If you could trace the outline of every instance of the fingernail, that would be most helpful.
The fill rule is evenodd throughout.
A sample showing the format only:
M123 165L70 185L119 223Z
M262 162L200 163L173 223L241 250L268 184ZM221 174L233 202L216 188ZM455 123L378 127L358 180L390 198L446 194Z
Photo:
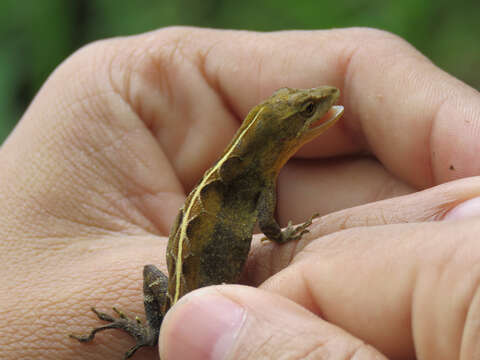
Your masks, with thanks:
M445 220L451 220L462 219L472 217L476 217L480 216L480 197L476 197L461 203L449 211L444 217Z
M162 339L162 356L169 360L182 359L204 359L219 360L226 359L232 348L245 319L245 309L234 302L209 289L201 289L181 299L177 305L168 313L162 331L166 332Z

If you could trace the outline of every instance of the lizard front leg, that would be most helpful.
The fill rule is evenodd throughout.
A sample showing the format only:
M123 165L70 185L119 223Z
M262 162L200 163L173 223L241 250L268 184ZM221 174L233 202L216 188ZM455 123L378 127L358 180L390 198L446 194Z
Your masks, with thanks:
M146 322L144 325L138 318L130 319L114 307L113 310L117 313L118 317L116 318L108 314L98 311L94 308L91 309L97 316L101 320L109 322L108 324L95 328L87 335L82 336L74 335L69 336L81 342L87 342L92 341L98 332L110 329L118 329L127 333L136 340L136 344L125 353L124 359L128 359L140 348L146 346L155 346L158 340L159 332L164 313L168 278L157 268L152 265L145 265L143 273L144 281L143 285L144 303L146 318Z
M286 229L282 231L280 227L275 219L274 215L276 207L276 187L274 182L270 182L269 186L265 186L264 190L260 194L257 207L258 211L258 220L260 228L267 238L280 244L282 244L292 240L299 240L305 233L309 232L307 228L311 225L314 218L319 216L319 214L315 214L308 220L301 225L294 228L290 220Z

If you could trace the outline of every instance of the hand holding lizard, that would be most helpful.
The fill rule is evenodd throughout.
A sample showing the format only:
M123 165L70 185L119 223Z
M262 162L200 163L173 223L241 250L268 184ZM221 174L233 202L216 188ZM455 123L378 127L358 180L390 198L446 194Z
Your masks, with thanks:
M188 341L195 346L197 356L205 358L217 343L216 356L256 358L328 352L337 356L355 351L371 359L380 351L392 358L417 354L429 359L458 358L475 354L477 337L473 322L477 305L475 296L476 226L475 220L433 222L457 204L478 196L478 179L470 178L442 185L446 182L479 174L476 145L479 114L479 93L440 71L403 41L383 32L361 29L263 34L172 28L140 36L96 43L79 51L57 69L33 102L14 133L1 148L0 209L4 286L1 346L8 358L73 358L118 358L130 342L117 334L101 334L96 343L110 345L83 347L65 337L67 331L83 331L96 322L86 310L92 304L102 308L114 303L128 314L141 313L140 269L147 263L163 264L167 232L186 193L226 145L250 107L283 85L306 88L328 83L341 88L346 112L341 127L331 129L329 135L301 150L299 156L315 159L289 163L280 176L278 210L280 222L300 222L317 211L327 215L312 227L312 234L296 246L257 245L248 264L245 282L271 291L231 286L201 289L168 314L161 335L161 347L165 360L181 355L178 344L188 351ZM230 347L214 342L195 343L209 328L187 339L179 335L208 313L187 307L212 296L222 297L240 306L241 328ZM413 194L358 207L368 202L409 193ZM325 157L349 154L353 156L333 161ZM437 185L432 189L417 193L413 191ZM192 325L185 326L187 313ZM363 347L362 340L374 347ZM137 357L150 355L144 350Z

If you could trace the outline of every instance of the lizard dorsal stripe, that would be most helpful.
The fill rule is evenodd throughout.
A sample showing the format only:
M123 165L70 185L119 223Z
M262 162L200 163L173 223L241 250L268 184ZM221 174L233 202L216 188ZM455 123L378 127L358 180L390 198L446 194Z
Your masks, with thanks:
M196 187L189 203L184 212L184 219L180 227L180 234L178 244L177 257L175 267L175 292L172 305L178 301L180 290L180 285L183 262L182 257L183 247L183 243L185 239L189 216L194 203L198 198L202 189L209 179L212 174L220 168L225 161L231 154L238 144L243 138L250 128L257 120L260 114L265 109L262 106L257 113L254 118L246 128L242 132L221 159L205 174L201 183Z

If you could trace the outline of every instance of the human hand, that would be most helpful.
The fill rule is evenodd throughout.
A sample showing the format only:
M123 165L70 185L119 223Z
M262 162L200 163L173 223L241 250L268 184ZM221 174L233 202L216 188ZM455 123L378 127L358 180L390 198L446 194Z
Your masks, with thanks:
M476 260L480 251L477 244L478 220L469 216L480 215L478 200L466 201L480 195L480 178L456 179L478 174L479 164L476 160L480 98L477 93L439 70L406 44L383 33L360 30L345 30L343 42L325 45L323 52L342 64L342 52L335 52L336 45L347 55L346 47L366 44L365 48L353 51L348 71L328 83L344 83L342 104L346 107L345 129L332 129L315 143L318 154L368 152L383 162L360 156L334 161L317 160L314 164L294 163L285 169L280 180L280 189L289 188L280 195L280 215L284 220L298 215L297 222L320 208L323 213L351 206L353 201L368 202L407 192L411 189L434 188L405 196L351 208L324 216L312 229L311 237L297 244L256 246L249 262L249 283L260 286L265 291L229 285L198 290L186 296L167 315L162 328L160 347L166 359L202 359L213 353L215 358L255 359L302 358L383 358L382 353L389 358L470 359L477 357L478 327L475 319L478 313ZM328 56L320 60L330 63Z
M342 348L331 350L332 356L364 339L390 357L413 353L412 332L392 333L396 342L380 337L404 324L402 315L412 313L411 303L378 308L374 298L384 300L388 289L402 301L412 288L395 281L417 269L439 266L434 253L420 259L409 259L419 241L444 255L446 251L426 230L412 231L412 224L378 227L371 225L430 220L464 200L477 196L475 178L445 185L424 192L356 208L349 207L478 174L475 149L479 94L437 69L405 43L388 34L370 30L346 30L263 34L172 28L136 37L103 41L84 48L59 67L36 97L14 133L1 148L0 227L3 284L0 346L8 358L117 358L131 344L129 339L114 332L97 337L94 346L80 345L65 336L71 332L82 332L99 323L87 309L115 305L129 314L141 314L141 269L145 263L163 264L168 229L186 194L227 143L249 108L280 86L307 87L329 84L342 88L346 113L342 124L301 151L301 155L316 158L315 162L293 161L282 174L279 185L279 218L302 221L315 211L347 210L322 218L311 235L327 235L320 240L312 241L295 254L293 247L257 246L248 266L249 276L255 285L269 278L262 286L285 297L244 288L234 290L238 300L247 293L281 303L280 311L292 326L291 306L325 331L310 333L317 345L334 336ZM310 342L287 343L274 328L259 328L247 334L262 343L238 342L233 351L254 358L258 351L267 358L279 358L271 349L294 356L312 349ZM171 355L177 341L189 341L178 337L178 316L185 307L177 306L162 331L161 350ZM466 251L466 243L473 247L474 222L462 222L462 242L455 236L450 249ZM441 226L453 226L458 235L459 224L425 222L414 226L432 228L437 238L448 234ZM381 161L359 156L333 162L317 158L368 151ZM297 274L305 274L304 281L318 281L318 293L305 293ZM455 268L456 274L475 263L475 251L470 250L468 259ZM388 315L380 321L358 322L380 313ZM349 300L349 307L340 306L348 293L359 296ZM450 332L458 328L455 317L445 328ZM404 266L394 269L385 253ZM460 293L459 304L475 304ZM135 355L140 360L153 354L144 350ZM294 263L272 277L294 256ZM419 299L429 304L434 300L426 294ZM347 331L324 322L317 314ZM275 266L264 265L278 256ZM476 274L470 271L468 280L474 282ZM383 274L371 273L371 269L383 269ZM400 229L408 227L408 239ZM351 262L342 264L342 255ZM324 250L310 254L317 247ZM273 318L264 325L274 325ZM247 314L245 324L252 320Z

